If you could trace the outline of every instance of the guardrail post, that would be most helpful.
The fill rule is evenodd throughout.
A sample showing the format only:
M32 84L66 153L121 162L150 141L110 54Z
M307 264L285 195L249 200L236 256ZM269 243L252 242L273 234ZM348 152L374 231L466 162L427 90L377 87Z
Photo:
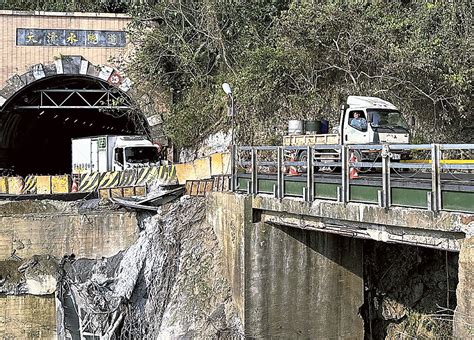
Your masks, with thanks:
M390 208L391 202L391 197L390 174L390 146L385 144L384 144L382 148L382 202L382 206L386 209Z
M282 199L283 197L284 190L283 185L283 175L284 177L283 170L283 149L280 145L277 149L277 179L276 198Z
M439 144L431 144L431 152L432 174L432 208L434 212L441 210L441 191L440 168L440 156L441 156Z
M307 197L306 197L308 202L312 202L314 199L313 200L314 192L314 188L313 167L313 150L311 146L308 146L307 149Z
M251 153L251 166L252 170L251 175L252 181L251 179L252 184L251 193L255 195L258 193L258 183L257 179L258 179L257 159L257 150L254 148L252 148Z
M349 148L347 145L343 145L345 146L342 146L341 155L341 160L342 164L341 169L341 202L345 204L349 201Z
M236 188L237 179L236 172L236 165L237 151L237 147L236 145L232 145L231 152L231 192L235 192Z

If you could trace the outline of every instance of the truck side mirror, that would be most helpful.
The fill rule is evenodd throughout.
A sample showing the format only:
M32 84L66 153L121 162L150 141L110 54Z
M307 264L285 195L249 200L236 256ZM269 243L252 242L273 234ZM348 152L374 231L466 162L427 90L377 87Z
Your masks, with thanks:
M123 162L123 149L119 148L116 148L114 152L114 161L120 164L124 163Z

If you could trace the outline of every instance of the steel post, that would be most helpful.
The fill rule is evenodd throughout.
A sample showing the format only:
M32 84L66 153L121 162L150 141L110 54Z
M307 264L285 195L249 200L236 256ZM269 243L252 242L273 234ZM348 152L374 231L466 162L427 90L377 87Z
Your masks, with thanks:
M251 175L252 181L251 179L252 184L251 193L255 195L258 193L258 178L257 159L257 151L253 148L252 147L251 156Z
M431 144L431 164L432 186L432 208L435 212L441 210L441 189L440 182L441 184L440 177L440 153L439 144Z
M342 190L341 200L344 204L348 203L349 199L349 192L350 194L349 187L349 148L346 144L342 147L341 154L341 160L342 164L341 169L341 188L342 186L341 192Z
M308 202L310 202L314 200L313 198L314 194L314 188L313 167L313 151L311 146L308 146L307 149L307 197L306 197Z
M390 174L390 149L389 145L383 145L382 154L382 190L383 188L382 204L385 209L389 208L391 204L391 197Z
M283 169L283 149L280 145L277 150L277 184L276 197L280 199L283 198L284 194L283 181L284 181L283 176L284 176Z
M236 145L232 145L231 150L231 191L235 193L237 180L236 171L236 165L237 151L237 147Z

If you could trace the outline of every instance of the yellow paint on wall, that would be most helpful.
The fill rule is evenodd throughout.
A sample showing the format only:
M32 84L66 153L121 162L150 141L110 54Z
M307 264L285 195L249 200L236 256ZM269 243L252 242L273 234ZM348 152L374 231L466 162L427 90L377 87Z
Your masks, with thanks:
M210 157L208 157L204 158L198 159L193 162L195 175L196 177L193 179L207 179L211 177L211 161Z
M221 153L215 153L210 156L211 160L211 174L212 176L221 175L223 174L223 154Z
M71 179L69 175L60 175L58 176L52 176L51 179L51 188L52 193L70 193Z
M110 188L100 188L98 192L98 195L100 199L107 199L111 197Z
M0 193L5 194L9 193L8 192L8 177L0 177Z
M37 176L37 194L50 194L51 192L51 176Z
M115 198L116 197L123 197L123 189L121 188L111 188L111 197Z
M178 181L179 184L185 184L187 180L195 179L195 175L194 170L193 163L184 163L182 164L175 164L176 174Z
M21 177L8 177L8 193L11 194L19 195L22 194L24 183L23 178Z

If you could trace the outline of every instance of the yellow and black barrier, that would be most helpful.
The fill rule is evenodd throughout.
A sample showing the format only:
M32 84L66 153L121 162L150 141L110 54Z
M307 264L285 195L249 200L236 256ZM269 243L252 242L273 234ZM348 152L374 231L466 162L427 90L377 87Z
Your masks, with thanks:
M137 179L135 184L138 185L142 185L153 182L156 178L158 178L159 171L159 167L146 167L148 168L143 168L137 169Z
M36 176L30 176L32 175L25 177L25 182L23 190L24 195L25 194L36 194L37 192L37 181Z
M121 173L117 171L111 171L109 172L104 172L100 174L100 179L98 187L99 189L104 188L110 188L119 186Z
M80 182L78 187L78 191L81 192L90 192L95 191L97 190L99 186L100 174L99 172L95 172L93 173L81 175Z
M124 191L123 195L138 195L137 190L132 188L139 187L141 188L156 181L162 183L167 183L178 180L177 167L176 165L162 165L164 166L129 169L122 171L97 172L80 175L74 182L74 185L70 175L63 175L53 176L47 175L43 176L35 175L26 176L25 178L17 176L13 177L0 177L0 194L13 194L17 195L26 194L54 194L76 192L93 192L102 189L115 189ZM201 159L192 163L193 171L192 178L196 172L202 177L210 173L209 159ZM186 164L180 164L179 166L186 166ZM217 161L217 163L222 163L222 161Z
M120 172L120 177L118 186L124 187L128 186L134 186L137 179L137 173L138 169L131 169L129 170L125 170Z
M8 194L8 177L2 177L4 176L0 177L0 194Z

